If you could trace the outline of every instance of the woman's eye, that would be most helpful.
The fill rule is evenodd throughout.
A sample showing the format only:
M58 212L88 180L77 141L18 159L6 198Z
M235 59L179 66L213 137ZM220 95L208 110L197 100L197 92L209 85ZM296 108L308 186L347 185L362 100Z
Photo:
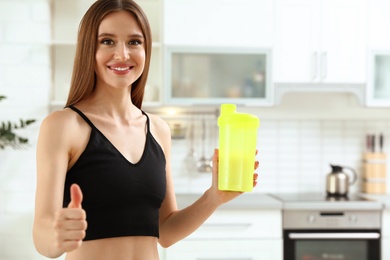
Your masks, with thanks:
M128 43L131 45L140 45L143 43L139 40L132 40Z
M101 42L101 44L107 45L111 45L115 43L111 40L109 39L103 39Z

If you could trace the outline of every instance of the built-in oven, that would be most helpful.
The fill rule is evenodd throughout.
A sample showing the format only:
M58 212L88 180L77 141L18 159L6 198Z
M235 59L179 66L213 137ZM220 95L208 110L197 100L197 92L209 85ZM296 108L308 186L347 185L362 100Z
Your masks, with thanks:
M381 233L380 230L380 211L303 211L284 211L283 218L284 260L380 260Z
M284 243L283 250L284 260L381 260L381 215L382 205L373 201L369 201L362 198L356 198L341 201L331 200L314 195L306 199L286 195L278 197L284 202L283 211L283 237Z

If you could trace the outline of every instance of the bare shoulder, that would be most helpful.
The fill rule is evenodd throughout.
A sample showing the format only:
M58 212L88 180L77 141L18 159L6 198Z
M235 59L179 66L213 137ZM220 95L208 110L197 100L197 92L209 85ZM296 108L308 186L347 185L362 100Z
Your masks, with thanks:
M165 146L170 145L170 143L171 135L169 126L166 121L165 121L160 117L156 115L147 113L148 116L150 120L150 130L152 134L155 138L160 144L160 145Z
M51 113L43 120L40 129L40 133L41 139L61 140L67 142L72 143L72 140L77 140L79 135L84 131L88 131L84 122L83 124L83 119L76 113L70 109L62 109Z
M48 129L56 129L56 131L60 131L75 127L78 123L79 122L77 114L69 109L65 109L61 110L55 111L51 113L42 121L41 128Z

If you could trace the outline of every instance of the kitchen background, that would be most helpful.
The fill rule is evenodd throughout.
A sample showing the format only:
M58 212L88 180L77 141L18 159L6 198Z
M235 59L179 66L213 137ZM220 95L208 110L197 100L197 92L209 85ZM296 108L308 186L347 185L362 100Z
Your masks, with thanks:
M238 106L238 111L256 114L261 119L258 138L259 183L254 193L295 192L325 192L325 176L330 170L329 163L351 166L361 175L362 154L366 151L366 134L383 134L385 138L384 152L389 151L390 137L390 108L383 107L368 106L364 95L338 89L331 91L323 89L320 91L294 84L295 91L281 91L286 82L282 82L281 87L275 90L274 104L262 106ZM14 260L35 259L44 259L36 253L32 243L31 233L34 205L35 181L35 148L40 122L53 108L60 108L61 104L52 105L53 55L51 0L0 0L0 95L4 95L8 98L0 102L0 121L34 118L37 122L19 133L29 138L30 144L26 149L15 150L8 148L0 151L0 259ZM172 115L166 113L154 105L144 109L159 112L172 124L176 122L185 127L186 138L172 139L172 167L177 193L199 193L205 190L211 182L209 173L200 173L195 169L188 169L185 162L191 143L188 139L189 127L194 118L195 132L194 146L198 154L202 154L201 133L201 119L207 120L207 134L206 150L211 157L213 146L217 145L216 138L210 138L217 127L214 113L217 105L202 109L198 106L185 108L186 114ZM373 49L390 49L390 45L372 44L366 38L367 54ZM351 188L352 192L360 192L360 180ZM364 75L356 75L370 81L367 67ZM240 42L245 39L236 39L238 32L234 32L233 40ZM200 116L199 111L208 111L205 116ZM163 105L173 110L177 107L170 105ZM369 4L385 3L378 0ZM198 113L191 117L191 111ZM85 6L88 1L80 1ZM276 5L271 5L272 11ZM382 28L389 28L382 24ZM387 183L390 188L389 177Z

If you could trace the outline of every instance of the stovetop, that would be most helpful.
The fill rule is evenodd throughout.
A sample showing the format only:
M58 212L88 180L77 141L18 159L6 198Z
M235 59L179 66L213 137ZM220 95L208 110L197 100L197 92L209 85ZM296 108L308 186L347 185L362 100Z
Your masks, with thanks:
M349 201L374 201L371 199L369 199L365 197L360 196L357 194L351 194L347 196L329 196L325 194L319 193L281 193L277 194L271 194L275 197L283 202L318 202Z
M381 202L361 196L358 194L350 194L347 196L328 196L323 193L277 193L273 194L269 194L283 203L283 209L302 209L306 210L317 209L342 209L349 210L347 209L356 210L380 210L383 208L383 204Z

